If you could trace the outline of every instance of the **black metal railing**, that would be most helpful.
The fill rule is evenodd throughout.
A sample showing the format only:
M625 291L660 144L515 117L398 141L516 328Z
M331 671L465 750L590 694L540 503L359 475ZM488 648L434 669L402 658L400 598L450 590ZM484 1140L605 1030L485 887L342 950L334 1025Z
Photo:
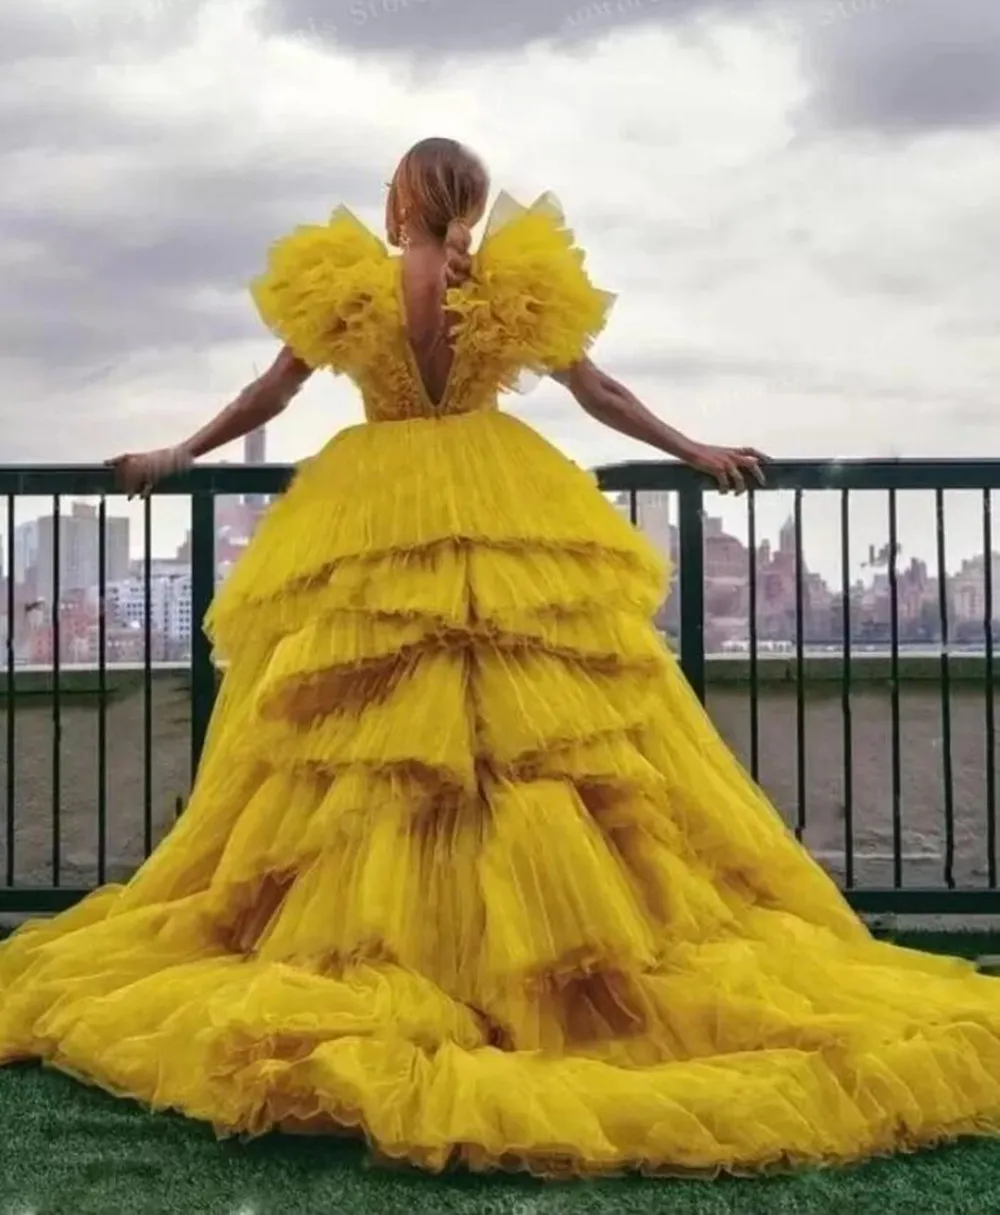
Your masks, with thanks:
M824 772L816 775L809 686L819 679L828 694L822 712L833 730L830 705L836 703L838 817L833 869L853 904L866 912L986 914L999 912L996 809L996 722L993 627L992 491L1000 487L1000 461L778 462L768 468L768 486L741 499L748 557L744 589L747 635L743 649L723 656L711 651L705 600L714 578L706 563L706 504L713 500L714 486L691 469L665 462L632 463L598 469L601 490L619 497L633 521L640 522L645 494L670 495L675 504L665 542L679 570L679 584L663 627L676 642L682 670L711 713L730 711L736 683L746 694L745 758L750 772L768 788L769 689L780 689L779 740L793 760L783 812L799 838L815 850L815 774L829 794L830 777L824 743ZM112 674L121 668L109 655L108 501L116 492L109 469L85 467L0 467L0 499L6 498L3 572L6 576L4 883L0 888L0 912L41 912L66 907L108 877L115 830L109 813L109 754L121 743L109 728ZM96 771L90 802L97 850L92 881L68 880L64 852L64 720L81 664L66 661L61 578L66 566L63 505L70 498L96 498L96 650L84 665L96 711ZM48 581L51 657L40 685L49 720L51 781L46 882L23 883L19 861L23 783L35 778L22 765L19 713L30 671L16 642L23 612L21 577L29 561L17 511L19 499L35 499L49 512ZM156 488L155 500L190 500L190 653L169 665L190 672L190 770L197 766L215 700L216 678L208 643L199 628L216 586L216 501L221 496L280 494L292 473L288 467L201 466ZM927 719L927 695L937 697L931 744L941 784L933 834L941 850L920 858L921 880L908 880L906 800L911 777L904 731L906 666L917 666L921 711ZM930 622L921 654L909 653L900 628L899 495L919 491L933 498L934 555L926 591L936 602L937 626ZM956 648L950 633L951 609L946 547L946 500L953 491L976 495L983 562L979 644ZM156 844L159 808L153 777L155 752L154 681L163 663L155 658L152 643L153 501L142 504L142 654L134 665L141 685L141 853L146 856ZM853 496L874 491L884 497L886 611L867 636L877 644L859 644L851 512ZM805 550L803 502L821 494L837 499L839 587L819 655L806 623L811 598ZM759 634L759 616L770 592L758 556L761 534L760 505L776 493L791 494L789 635L776 652ZM886 854L871 865L859 849L872 817L858 799L859 765L871 742L872 722L863 719L864 697L874 692L883 701L887 720ZM974 699L981 724L981 791L956 797L956 773L954 704L959 688L966 719ZM739 667L738 681L719 673ZM925 875L940 860L936 881Z
M4 673L1 699L5 712L4 884L0 888L0 913L43 913L70 906L109 877L109 850L114 841L109 824L109 754L122 742L109 736L110 676L126 667L138 673L141 684L141 855L129 858L137 862L150 853L156 841L153 777L154 759L154 677L164 668L187 668L190 683L190 774L194 777L214 705L217 682L209 643L199 627L191 628L190 655L181 663L154 661L152 634L153 498L141 504L143 606L142 611L142 650L138 663L109 662L107 505L117 492L112 471L103 467L0 467L0 499L6 498L5 555L0 564L0 576L6 575ZM79 672L65 662L62 623L65 615L63 505L67 499L98 499L95 522L96 655L83 686L96 705L96 776L92 799L96 844L92 884L65 880L63 801L64 721L71 687L80 688ZM153 496L157 499L187 499L190 503L190 559L191 617L195 623L203 618L214 594L216 579L216 502L221 496L280 495L294 470L287 467L206 466L164 481ZM39 687L50 714L51 787L47 884L19 880L19 834L26 825L37 835L39 823L26 823L18 808L22 793L18 719L19 687L38 674L37 665L48 666L48 676ZM51 657L40 664L20 663L16 643L20 620L18 596L18 545L19 523L16 507L20 500L34 500L36 510L49 510L48 597L51 608ZM38 798L31 808L38 814Z
M840 685L841 783L843 801L841 885L859 911L967 915L1000 913L997 879L996 750L993 591L992 492L1000 487L1000 460L893 460L889 461L780 462L769 467L767 490L748 493L744 499L748 540L748 633L749 767L756 780L760 778L761 653L756 627L759 591L756 554L758 501L776 490L793 494L794 558L794 628L790 680L794 689L795 806L790 821L800 839L808 835L810 786L807 756L807 650L804 628L803 496L820 491L840 497L840 635L835 646ZM898 496L912 492L932 494L937 622L921 661L921 679L927 681L929 661L934 664L939 708L937 735L930 741L940 756L940 825L943 838L939 884L908 885L905 878L901 704L903 649L900 638ZM626 495L633 520L638 516L636 503L643 493L675 492L677 503L677 549L679 572L680 661L691 684L704 702L711 661L705 647L705 501L713 487L693 471L657 461L602 468L598 474L603 490ZM876 683L888 698L891 847L889 880L874 884L862 883L858 877L855 719L860 665L873 666L872 656L883 671ZM888 617L883 653L858 652L855 636L850 506L853 494L881 491L886 501L885 561ZM983 588L978 647L953 648L950 637L945 501L948 493L975 493L979 504ZM960 881L956 873L957 852L953 717L953 690L957 681L981 695L984 734L981 757L984 788L983 803L971 811L983 826L982 852L967 868L978 870L983 882Z

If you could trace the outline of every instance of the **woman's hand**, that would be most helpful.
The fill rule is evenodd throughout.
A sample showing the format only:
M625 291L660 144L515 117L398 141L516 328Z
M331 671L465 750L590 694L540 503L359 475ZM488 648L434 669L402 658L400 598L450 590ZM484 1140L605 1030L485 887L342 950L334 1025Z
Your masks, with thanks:
M109 460L108 465L114 469L119 486L126 492L130 500L137 496L148 496L154 485L168 476L185 470L191 465L192 459L186 447L180 446L163 448L141 453L126 453Z
M683 461L692 467L707 474L717 481L721 492L725 493L731 490L738 494L743 493L747 488L745 476L749 474L757 484L762 486L766 483L761 464L767 462L768 457L752 447L732 448L698 444L693 444L683 455Z

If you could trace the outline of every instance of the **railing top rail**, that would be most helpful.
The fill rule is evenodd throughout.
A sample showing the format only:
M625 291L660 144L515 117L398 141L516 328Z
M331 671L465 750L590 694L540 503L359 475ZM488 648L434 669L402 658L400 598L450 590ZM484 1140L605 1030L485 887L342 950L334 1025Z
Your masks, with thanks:
M933 489L976 490L1000 488L1000 459L900 459L800 460L776 460L764 466L768 489L839 490L928 490ZM713 490L714 482L703 474L674 461L637 461L603 466L594 470L604 491L664 491L694 488Z
M31 496L91 496L121 494L113 469L103 465L0 465L0 495ZM197 466L184 473L167 478L156 486L155 494L189 496L194 493L227 495L250 494L278 494L285 490L295 466L280 464L254 465L205 464Z
M767 488L815 490L923 490L936 489L961 490L1000 489L1000 458L994 459L909 459L775 460L766 466ZM155 488L158 495L224 494L281 494L294 471L294 465L205 464L165 480ZM118 491L112 469L102 465L0 465L0 495L35 496L70 495L85 496L111 495ZM594 470L603 491L676 491L684 489L714 489L711 479L676 461L637 461L601 466Z

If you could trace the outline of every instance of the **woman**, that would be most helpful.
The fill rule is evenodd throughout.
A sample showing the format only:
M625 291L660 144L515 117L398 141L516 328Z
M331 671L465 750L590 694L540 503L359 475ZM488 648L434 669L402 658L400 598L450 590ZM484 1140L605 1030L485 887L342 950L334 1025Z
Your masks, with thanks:
M221 1133L358 1128L381 1154L437 1170L454 1161L558 1175L623 1169L720 1171L845 1161L970 1133L995 1133L1000 1121L1000 986L965 965L876 944L722 743L650 623L665 582L659 559L578 470L495 401L525 371L554 375L595 418L738 487L761 472L758 452L697 446L660 423L585 354L609 311L551 199L523 209L502 196L475 257L468 230L483 216L489 182L478 160L451 140L427 140L402 159L388 195L387 232L398 258L346 211L280 241L252 291L262 317L285 344L272 369L181 448L118 460L123 485L136 491L278 414L315 368L347 373L363 392L368 423L344 431L300 471L217 598L208 625L228 669L191 803L171 834L127 886L104 888L64 915L25 927L0 949L0 1060L39 1058L118 1093L211 1122Z

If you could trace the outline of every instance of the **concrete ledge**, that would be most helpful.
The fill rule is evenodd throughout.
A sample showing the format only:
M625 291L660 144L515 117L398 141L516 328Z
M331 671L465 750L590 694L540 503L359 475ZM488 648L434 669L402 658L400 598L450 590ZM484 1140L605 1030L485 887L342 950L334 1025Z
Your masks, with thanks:
M892 658L887 652L858 652L850 654L849 671L851 684L884 684L892 680ZM750 684L751 664L749 655L710 655L706 660L706 680L708 684L731 685ZM907 653L898 655L899 682L916 683L940 683L942 676L942 656L938 653ZM808 684L842 684L846 663L841 653L823 654L807 653L803 662L804 681ZM953 653L948 655L947 666L949 681L966 684L985 684L989 673L985 653ZM760 684L796 685L798 667L795 655L768 655L758 656L757 679ZM1000 684L1000 659L994 662L994 675Z
M845 663L841 654L806 654L803 665L804 679L810 693L829 693L843 684ZM749 655L710 655L706 661L706 681L709 687L750 686L751 666ZM889 684L892 678L891 656L883 652L865 652L850 655L850 685L875 687ZM757 663L757 683L762 687L794 691L797 683L797 663L794 655L761 654ZM75 699L98 698L101 686L98 668L94 665L64 664L59 674L60 695ZM16 701L50 700L56 682L51 668L26 666L15 669L13 682ZM899 679L902 684L937 684L942 680L941 654L908 652L899 656ZM988 675L988 661L982 653L956 653L948 656L949 681L963 685L985 685ZM106 668L105 684L109 697L113 698L142 688L146 675L142 664L114 664ZM187 662L155 663L150 672L151 679L190 685L190 670ZM8 681L0 667L0 705L8 700ZM1000 691L1000 661L994 663Z
M15 704L46 703L51 702L56 682L55 673L49 668L35 667L15 668L13 684ZM61 698L77 702L100 698L101 693L101 676L96 666L65 665L59 672L58 683ZM114 700L142 689L145 679L145 672L143 666L123 665L108 665L104 675L104 685L108 698ZM162 664L154 666L150 672L151 679L159 683L170 682L190 686L190 672L187 664ZM9 682L0 669L0 707L9 701Z

